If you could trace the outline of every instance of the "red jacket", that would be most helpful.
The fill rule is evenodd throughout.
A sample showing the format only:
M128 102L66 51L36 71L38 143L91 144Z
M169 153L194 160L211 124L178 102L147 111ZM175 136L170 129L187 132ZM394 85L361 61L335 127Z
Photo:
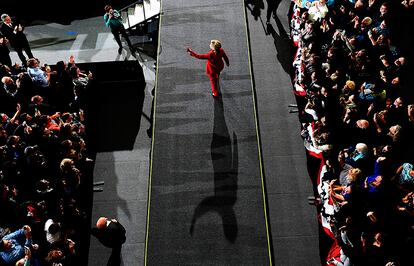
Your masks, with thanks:
M209 53L205 54L198 54L192 51L191 50L190 55L199 59L204 59L208 60L207 62L206 69L206 73L211 76L218 75L220 74L224 67L223 59L225 60L226 64L230 64L228 58L226 54L222 48L221 48L216 52L210 49Z

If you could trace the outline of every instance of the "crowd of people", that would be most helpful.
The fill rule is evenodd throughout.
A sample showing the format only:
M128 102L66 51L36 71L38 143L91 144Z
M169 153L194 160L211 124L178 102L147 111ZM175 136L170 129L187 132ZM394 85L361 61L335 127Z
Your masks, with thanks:
M322 160L316 179L314 203L317 207L325 232L332 237L334 243L326 259L327 265L414 265L414 257L411 250L414 246L414 171L413 167L414 103L410 97L412 83L409 71L409 37L413 32L414 1L372 0L321 0L317 1L294 1L291 22L291 34L297 49L293 64L294 68L293 85L297 97L304 142L309 154Z
M22 29L21 25L7 25L10 20L9 15L2 15L3 24L1 28L3 33L0 37L0 48L5 51L0 58L0 76L1 80L0 97L0 265L75 265L79 260L79 250L82 228L89 225L86 209L91 202L85 202L83 193L91 193L84 190L89 179L93 160L89 158L86 142L85 125L86 91L93 81L92 73L84 73L76 65L74 57L70 57L68 62L60 61L53 67L43 64L31 54L30 49L26 47L15 47L16 43L6 37L8 33L3 32L3 28L18 31ZM12 64L5 46L9 42L18 53L23 64ZM31 57L27 61L22 53L22 49Z

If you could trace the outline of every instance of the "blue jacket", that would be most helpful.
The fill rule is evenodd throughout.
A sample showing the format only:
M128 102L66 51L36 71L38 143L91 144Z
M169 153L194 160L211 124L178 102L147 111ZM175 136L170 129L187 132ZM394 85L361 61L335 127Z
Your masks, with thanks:
M30 248L32 241L31 237L27 239L26 238L25 234L23 229L20 229L3 237L2 240L9 240L13 243L11 249L0 252L0 255L4 261L8 264L13 264L17 261L25 256L25 250L24 248L25 246Z

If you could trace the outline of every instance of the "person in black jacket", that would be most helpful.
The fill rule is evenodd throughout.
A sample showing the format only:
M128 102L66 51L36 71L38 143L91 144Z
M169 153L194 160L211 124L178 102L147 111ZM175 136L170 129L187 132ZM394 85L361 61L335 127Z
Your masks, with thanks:
M103 245L109 248L112 248L112 252L108 261L107 266L119 266L121 263L121 251L122 245L126 240L126 231L124 227L115 219L111 219L104 217L100 217L97 221L95 228L92 228L91 234L97 238Z
M24 28L21 24L13 22L11 18L8 14L2 14L1 16L2 24L0 28L1 33L9 40L11 46L17 53L19 57L22 62L22 65L26 66L27 60L23 53L23 49L27 55L29 59L34 57L32 53L26 36L23 31Z
M10 67L12 66L12 62L9 54L10 52L8 47L7 46L8 41L1 33L0 36L0 63L4 65L6 65Z

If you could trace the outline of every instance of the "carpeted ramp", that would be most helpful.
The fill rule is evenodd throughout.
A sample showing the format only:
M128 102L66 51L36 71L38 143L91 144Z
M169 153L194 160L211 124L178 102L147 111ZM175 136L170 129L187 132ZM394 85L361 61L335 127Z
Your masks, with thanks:
M271 261L266 218L253 95L250 70L243 0L185 1L163 0L160 27L160 54L158 60L157 86L155 91L154 128L149 194L145 261L146 265L269 265ZM185 48L190 46L198 53L208 53L210 39L220 39L230 59L230 66L222 72L220 85L222 96L216 99L212 98L209 80L205 73L205 62L191 57L186 53Z

